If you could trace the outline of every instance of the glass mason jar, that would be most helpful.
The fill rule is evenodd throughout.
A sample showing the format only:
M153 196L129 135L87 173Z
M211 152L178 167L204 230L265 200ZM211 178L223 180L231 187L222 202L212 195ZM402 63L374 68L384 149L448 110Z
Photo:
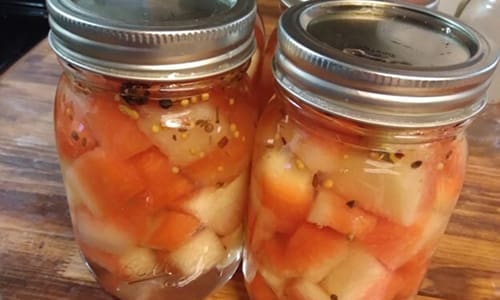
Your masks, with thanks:
M64 71L58 86L55 102L55 136L76 240L86 262L98 281L108 292L121 299L202 299L229 280L240 263L242 247L242 221L246 200L249 168L257 111L246 70L255 49L254 26L256 6L254 1L219 1L183 3L120 1L121 10L116 10L116 2L75 2L53 0L48 2L51 24L49 42L59 58Z
M265 49L261 74L260 79L257 83L257 92L258 92L260 101L267 103L274 93L274 82L271 69L272 63L272 58L276 49L277 41L277 27L271 33L267 41ZM394 0L390 2L403 3L407 3L424 6L425 8L430 9L437 10L439 4L439 0ZM311 1L309 0L280 0L280 8L281 12L285 11L288 8L301 3Z
M249 206L243 270L250 298L254 300L290 299L313 300L376 300L411 299L416 293L440 237L444 232L462 187L466 165L467 147L464 130L485 105L489 79L498 61L497 52L478 32L450 17L407 5L370 1L327 1L300 4L287 10L281 18L278 30L278 47L273 62L273 71L276 81L276 93L258 122L252 165Z

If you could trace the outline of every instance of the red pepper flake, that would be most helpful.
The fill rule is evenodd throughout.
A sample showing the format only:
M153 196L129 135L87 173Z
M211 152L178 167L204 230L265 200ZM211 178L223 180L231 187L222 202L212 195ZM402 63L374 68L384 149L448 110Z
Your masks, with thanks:
M174 141L177 141L177 137L175 133L174 135L173 133L172 138Z
M453 152L451 149L446 155L446 159L449 159L451 156Z
M284 146L285 144L286 146L287 142L286 139L282 136L281 135L281 140Z
M219 112L219 108L217 105L216 110L216 119L215 123L218 124L220 123Z
M423 163L422 161L418 160L416 161L415 161L411 164L411 168L414 169L416 169L420 167Z
M224 137L219 140L217 144L220 148L223 148L228 144L229 140L225 135Z
M312 182L312 186L315 188L317 188L319 184L319 176L318 172L314 174L313 177Z
M87 145L87 138L83 137L85 138L82 138L81 143L83 147L86 147Z
M400 152L396 152L394 155L397 159L401 159L404 158L405 154L404 156L404 153Z
M208 122L207 120L198 119L200 120L196 120L195 125L200 127L204 127Z
M220 188L224 186L224 182L217 182L216 184L216 188Z
M71 133L71 137L74 141L78 141L79 140L79 136L77 132L76 131L72 131Z
M350 208L353 208L355 205L355 200L351 200L347 202L346 201L346 205Z
M338 296L334 294L330 295L330 300L338 300Z

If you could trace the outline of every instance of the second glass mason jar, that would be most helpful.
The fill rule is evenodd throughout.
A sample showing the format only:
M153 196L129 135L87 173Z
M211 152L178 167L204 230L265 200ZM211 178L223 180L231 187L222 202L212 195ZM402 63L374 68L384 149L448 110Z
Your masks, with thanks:
M55 102L55 135L75 236L82 254L97 280L107 291L121 299L202 299L229 280L240 262L242 247L242 221L246 200L250 159L257 112L246 71L255 48L254 32L255 2L245 0L223 1L84 1L52 0L48 3L51 27L49 42L60 59L64 71L58 86Z
M485 93L498 60L497 52L480 34L453 18L413 6L373 1L346 1L315 1L297 5L287 10L281 18L278 29L278 48L273 61L273 71L277 84L275 97L263 113L257 128L252 165L248 219L243 270L250 297L254 300L290 299L311 300L404 300L413 298L426 271L429 260L445 228L460 193L466 168L467 146L464 131L472 119L486 104Z

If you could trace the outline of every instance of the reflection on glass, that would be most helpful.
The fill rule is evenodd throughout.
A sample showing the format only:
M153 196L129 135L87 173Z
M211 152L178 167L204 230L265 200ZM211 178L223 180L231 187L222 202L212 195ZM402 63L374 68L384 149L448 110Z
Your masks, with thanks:
M236 0L171 0L167 1L161 0L133 1L135 0L73 0L74 3L85 10L92 11L93 13L98 12L100 17L115 19L127 24L134 25L161 25L166 22L173 21L183 21L209 17L226 11L235 5Z

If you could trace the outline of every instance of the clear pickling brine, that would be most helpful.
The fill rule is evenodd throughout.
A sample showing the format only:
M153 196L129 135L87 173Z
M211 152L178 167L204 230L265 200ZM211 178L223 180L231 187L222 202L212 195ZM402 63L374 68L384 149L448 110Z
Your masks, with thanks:
M272 64L276 85L272 99L259 120L254 145L243 270L251 300L400 300L413 299L426 272L430 258L444 232L463 185L467 156L466 128L486 104L485 91L498 60L498 52L479 33L449 17L408 5L370 1L326 1L300 4L288 9L280 19L277 36L278 46Z
M52 30L48 40L59 57L64 70L57 89L54 114L56 142L76 241L85 261L103 288L120 299L202 299L229 280L236 270L242 257L243 220L247 197L252 145L258 111L248 72L250 61L255 49L254 24L256 9L254 1L241 1L184 2L142 4L132 1L124 1L122 11L111 8L109 3L71 3L67 1L49 1ZM199 19L195 25L191 18Z

